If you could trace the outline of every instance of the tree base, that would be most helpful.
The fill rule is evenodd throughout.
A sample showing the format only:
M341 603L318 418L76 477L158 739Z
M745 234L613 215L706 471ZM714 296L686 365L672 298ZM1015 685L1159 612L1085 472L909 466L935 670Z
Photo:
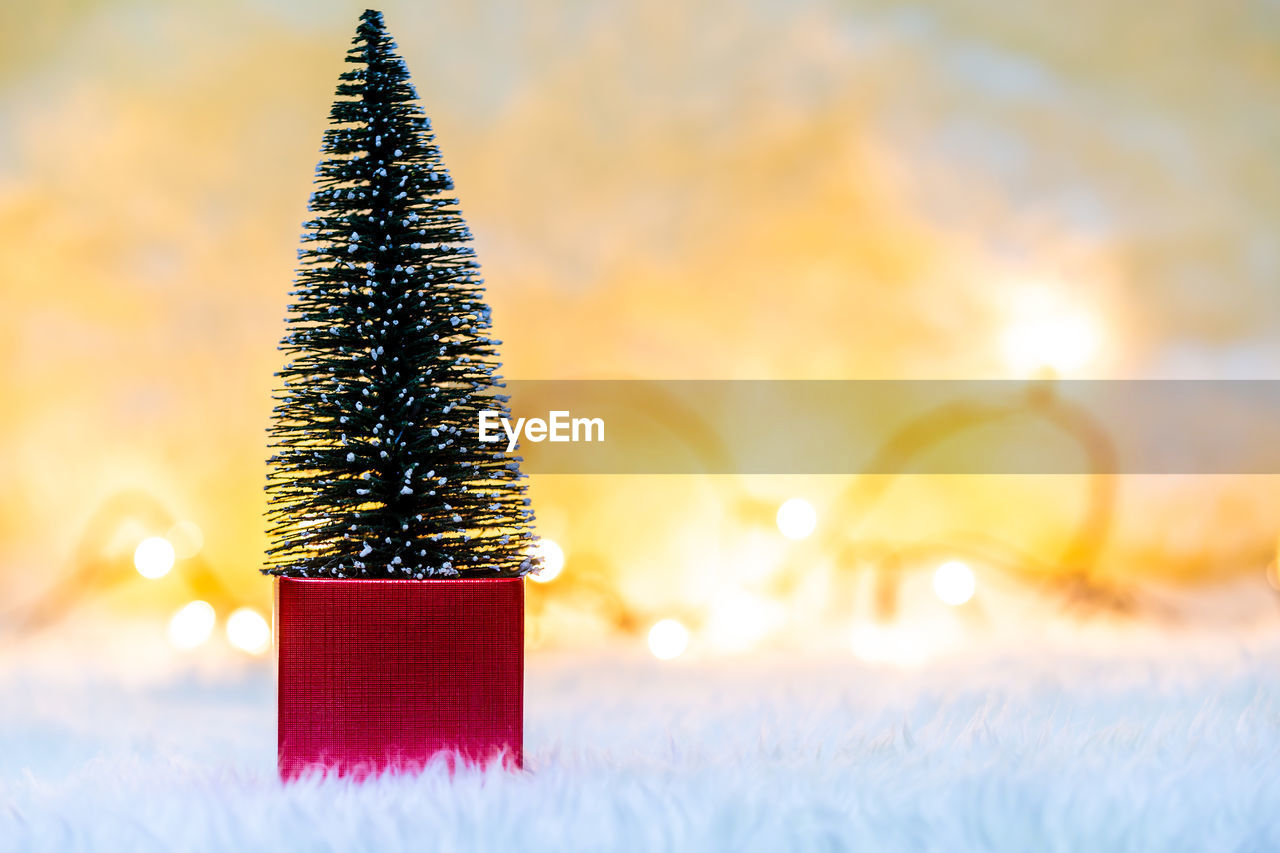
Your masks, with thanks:
M417 772L434 760L480 765L498 761L510 768L523 766L523 652L524 590L522 578L419 580L281 579L275 581L275 625L278 662L278 768L285 781L305 775L330 774L362 778L387 772Z

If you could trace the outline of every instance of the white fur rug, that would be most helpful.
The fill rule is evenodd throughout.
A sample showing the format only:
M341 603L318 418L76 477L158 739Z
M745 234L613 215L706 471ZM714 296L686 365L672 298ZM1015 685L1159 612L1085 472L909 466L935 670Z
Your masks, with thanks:
M667 664L624 657L586 660L534 657L529 665L527 711L528 773L439 773L354 786L339 781L282 787L274 775L273 689L270 668L128 686L117 680L71 682L9 671L0 681L0 850L715 850L1280 850L1280 659L1276 644L1246 650L1188 640L1159 651L1127 654L1044 651L933 665L906 673L842 660Z

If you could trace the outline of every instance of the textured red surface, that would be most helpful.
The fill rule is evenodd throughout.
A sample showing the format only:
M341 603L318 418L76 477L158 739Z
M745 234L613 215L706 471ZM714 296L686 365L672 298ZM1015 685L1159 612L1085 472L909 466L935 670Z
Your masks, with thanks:
M523 718L523 579L397 581L393 580L328 580L280 578L276 582L275 628L279 670L278 695L279 772L287 780L317 770L361 777L388 770L410 773L441 752L455 755L469 763L486 763L500 756L508 766L521 766Z

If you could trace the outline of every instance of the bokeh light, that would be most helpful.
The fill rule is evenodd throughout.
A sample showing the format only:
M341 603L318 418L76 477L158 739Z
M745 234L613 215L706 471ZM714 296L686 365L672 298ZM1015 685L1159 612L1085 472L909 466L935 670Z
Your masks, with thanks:
M936 595L943 602L951 606L960 606L969 601L974 594L976 587L975 577L969 566L960 561L948 561L938 567L933 576L933 587Z
M551 539L542 537L532 549L532 553L542 559L542 568L528 576L537 583L548 583L560 575L564 567L565 561L565 555L563 549L558 543Z
M921 29L885 24L881 8L822 0L786 16L770 5L674 6L652 20L622 4L588 14L561 2L534 16L551 30L577 20L591 49L563 57L559 38L534 38L515 64L504 40L484 38L487 16L442 8L439 17L390 12L389 23L420 86L448 69L434 36L449 31L478 45L476 88L438 86L423 108L448 126L439 140L480 245L504 365L511 376L778 379L1029 377L1047 369L1069 378L1267 378L1278 365L1272 237L1280 183L1256 180L1280 113L1267 109L1280 67L1258 61L1257 27L1231 15L1206 39L1192 7L1174 9L1162 49L1190 60L1153 74L1124 34L1143 30L1146 12L1103 3L1097 40L1076 38L1050 6L1009 16L968 3L952 25ZM217 642L230 612L260 593L262 440L280 326L317 142L355 14L311 15L305 28L242 4L121 4L29 4L31 35L10 67L3 174L11 294L3 364L16 395L0 416L0 436L17 452L0 514L0 601L33 601L32 558L75 578L105 560L160 582L82 591L109 618L163 623L186 599L205 598L218 609ZM916 602L941 622L955 621L928 587L940 562L972 553L993 623L1007 623L1005 588L1039 598L1065 542L1096 521L1089 576L1110 586L1236 582L1280 585L1276 567L1263 574L1280 515L1280 491L1267 477L1134 479L1094 506L1087 484L1055 477L963 480L923 474L932 460L998 451L1005 421L922 451L920 475L836 487L836 478L534 477L532 499L545 539L530 606L549 648L614 634L638 646L656 619L678 613L700 654L747 642L846 646L854 618L898 618ZM715 453L673 400L651 406L663 452ZM786 623L764 635L720 600L730 584L786 609ZM928 541L928 555L860 591L883 554ZM637 55L660 56L674 86L632 71L618 34ZM856 317L857 335L814 335L814 317ZM1038 69L1034 109L1008 89L1019 69ZM1077 453L1073 437L1032 417L1057 452ZM888 410L866 412L868 435L909 415ZM1209 68L1222 98L1188 98ZM720 27L714 64L697 38L708 23ZM717 211L716 228L691 228L680 214ZM229 45L242 56L245 79L225 73ZM963 547L986 538L1021 561ZM706 115L677 134L663 116ZM1245 599L1271 616L1279 593ZM276 116L271 134L256 133L255 115ZM567 189L548 207L542 184Z
M668 660L676 658L686 651L689 641L689 633L686 627L675 619L667 618L659 621L652 626L648 634L648 645L651 652L655 657L661 660Z
M799 540L807 537L815 530L817 522L816 510L808 501L802 498L793 498L786 501L779 507L776 518L777 527L785 537L794 540Z
M270 648L271 632L268 623L260 613L251 607L241 607L231 613L226 624L226 634L229 642L235 647L251 654L259 654Z
M168 635L171 644L178 649L192 649L205 643L211 635L216 622L216 612L210 603L200 600L196 600L189 603L176 612L169 622Z
M716 597L710 608L705 629L707 638L711 645L722 651L741 652L756 646L770 633L776 630L784 621L785 609L779 602L739 590L729 590Z
M1003 355L1010 370L1018 377L1033 376L1047 370L1059 375L1073 374L1090 363L1099 350L1100 334L1096 320L1079 307L1068 304L1046 291L1031 287L1018 293L1012 318L1001 336Z
M142 540L135 549L133 559L136 570L144 577L150 579L156 579L167 575L173 568L176 557L175 547L164 537L153 536Z

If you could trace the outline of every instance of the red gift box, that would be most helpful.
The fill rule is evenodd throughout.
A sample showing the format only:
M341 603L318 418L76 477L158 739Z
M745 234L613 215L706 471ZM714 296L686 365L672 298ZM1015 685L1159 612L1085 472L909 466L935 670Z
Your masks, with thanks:
M522 578L419 580L281 579L275 585L275 626L278 661L278 768L285 781L313 771L363 777L385 771L413 772L439 754L474 765L500 760L508 767L522 766L524 590Z

